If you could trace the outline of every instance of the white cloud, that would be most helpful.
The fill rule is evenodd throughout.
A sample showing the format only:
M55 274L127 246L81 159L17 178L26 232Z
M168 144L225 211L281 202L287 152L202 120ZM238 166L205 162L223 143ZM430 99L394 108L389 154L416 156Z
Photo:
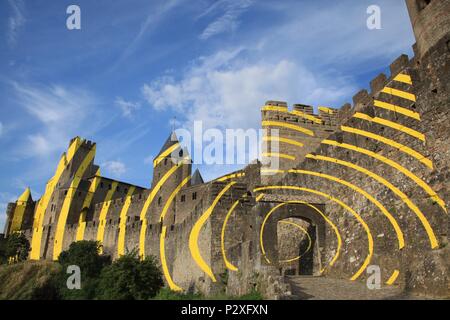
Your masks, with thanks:
M8 44L12 47L16 45L19 32L25 25L26 21L24 13L25 3L21 0L7 0L10 6L12 11L12 15L8 18L8 31L7 36L8 40Z
M117 97L115 101L115 105L117 106L121 109L123 117L131 118L133 114L136 110L140 109L141 105L139 102L133 102L124 100L122 97Z
M224 10L223 14L218 17L205 28L199 38L205 40L211 37L224 32L236 30L239 24L238 18L253 4L254 0L227 0L225 1L220 1L214 4L204 12L201 16L209 15L214 12L221 8Z
M208 127L231 128L260 128L260 108L266 100L282 100L291 103L302 102L300 103L331 105L355 92L355 88L344 79L338 77L326 78L316 75L303 66L291 60L284 60L274 63L270 63L260 60L250 63L243 62L234 54L220 52L209 58L201 58L199 63L185 73L181 79L177 80L171 77L163 77L143 86L142 91L149 104L156 110L172 110L182 115L188 123L198 120L204 121L204 126ZM217 56L228 57L219 62Z
M149 157L144 158L144 164L152 164L154 159L154 156L152 155L147 156Z
M110 174L114 177L119 177L123 175L127 170L126 165L122 162L117 160L115 161L108 161L104 162L101 166L101 168L106 170L106 172Z
M26 110L29 115L33 117L36 121L30 122L30 128L35 131L27 135L27 143L18 151L21 155L26 157L41 156L39 157L48 156L57 151L59 153L67 148L68 142L75 136L88 133L85 127L85 121L88 116L94 117L96 100L90 93L80 89L70 89L60 86L32 86L13 83L13 89L19 105Z

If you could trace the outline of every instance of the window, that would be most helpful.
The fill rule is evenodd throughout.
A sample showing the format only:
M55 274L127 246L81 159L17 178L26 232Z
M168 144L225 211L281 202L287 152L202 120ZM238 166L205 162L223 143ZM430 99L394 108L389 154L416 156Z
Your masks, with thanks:
M182 195L181 198L181 202L185 202L185 195Z
M168 165L167 164L168 159L166 157L164 160L164 165Z
M183 157L183 150L180 150L179 153L179 157Z
M196 200L197 198L197 192L193 192L195 193L192 193L192 200Z
M158 204L160 207L162 200L162 199L160 196L158 199Z
M112 186L110 183L108 186L109 191L110 189L111 191Z
M100 188L103 188L104 186L103 182L100 183Z

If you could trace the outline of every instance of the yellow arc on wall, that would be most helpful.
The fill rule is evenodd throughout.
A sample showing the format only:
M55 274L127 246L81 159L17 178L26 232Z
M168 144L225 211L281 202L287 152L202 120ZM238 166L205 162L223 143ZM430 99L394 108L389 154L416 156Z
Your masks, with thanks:
M438 241L431 226L426 218L419 208L400 190L385 179L369 170L362 167L349 162L329 157L317 155L312 155L310 154L305 157L307 158L331 162L354 169L358 171L367 175L380 183L384 185L400 198L416 215L418 217L425 229L429 239L431 248L434 249L439 246Z
M317 190L302 187L292 186L267 186L265 187L261 187L254 189L254 192L258 192L268 190L278 190L276 189L285 190L294 190L307 192L319 195L324 197L338 204L343 208L352 214L355 218L362 226L366 233L368 240L368 254L362 265L354 275L349 279L353 281L357 279L367 267L370 263L371 259L373 255L373 238L370 229L363 219L350 207L343 202L338 199L333 197L330 195ZM261 238L261 232L260 235Z
M34 217L33 226L33 231L31 244L30 259L33 260L39 260L40 258L41 244L43 232L43 225L46 211L49 203L57 185L62 175L65 170L67 165L71 162L75 154L81 145L83 141L78 137L73 140L69 147L67 154L63 153L58 164L56 171L53 177L47 183L45 191L43 195L36 205L36 209Z
M307 237L308 239L308 245L305 251L306 252L304 252L296 257L289 259L284 260L280 260L280 263L288 263L293 262L298 260L305 254L310 251L312 245L312 241L311 237L305 228L302 226L296 223L289 221L285 221L281 220L283 221L279 221L279 223L289 225L291 225L302 231Z
M88 192L84 200L82 207L82 212L80 212L80 214L76 235L76 241L80 241L84 240L84 236L87 222L86 221L86 214L83 209L89 208L93 197L101 180L100 174L100 170L99 168L96 174L96 175L92 181L89 188Z
M238 271L238 268L231 263L228 259L226 254L225 243L225 233L227 224L230 217L236 207L239 203L239 200L237 200L228 211L223 223L221 233L221 249L223 258L225 265L229 270L234 271Z
M151 191L145 202L140 214L140 219L142 223L140 231L139 244L139 254L140 258L144 260L146 256L145 249L145 241L147 226L147 212L156 195L164 184L177 169L181 167L182 161L179 165L173 166L170 170L166 172L162 178L158 182Z
M213 202L211 206L207 209L197 221L191 231L189 239L189 246L191 254L194 260L199 267L210 277L213 282L216 282L216 279L210 267L206 262L201 255L198 244L198 238L201 230L204 224L209 218L213 211L215 207L221 198L236 182L231 182L226 185L216 197Z
M76 194L80 183L86 171L89 167L93 160L95 156L96 146L95 148L95 144L85 157L75 173L75 174L64 199L57 223L54 241L53 252L53 260L57 260L59 256L62 251L64 238L64 233L66 226L67 220L72 203L72 201Z
M130 186L126 196L125 202L121 210L120 215L119 233L118 238L118 257L119 257L125 254L125 238L126 234L127 216L128 211L130 207L131 203L132 196L135 190L135 186Z
M118 182L114 181L111 186L111 188L108 192L105 198L105 201L102 206L99 216L99 221L97 235L97 241L98 241L103 245L105 229L106 228L107 216L109 208L111 204L111 199L113 196L117 188ZM103 253L103 249L101 246L100 251L100 253Z

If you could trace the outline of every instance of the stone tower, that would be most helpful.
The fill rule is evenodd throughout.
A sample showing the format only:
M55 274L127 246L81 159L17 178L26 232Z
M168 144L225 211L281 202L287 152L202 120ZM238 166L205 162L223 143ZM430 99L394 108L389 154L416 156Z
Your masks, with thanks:
M432 47L443 37L450 32L450 0L406 0L407 5L417 44L417 51L419 58L423 57L429 50ZM449 38L446 45L450 45Z

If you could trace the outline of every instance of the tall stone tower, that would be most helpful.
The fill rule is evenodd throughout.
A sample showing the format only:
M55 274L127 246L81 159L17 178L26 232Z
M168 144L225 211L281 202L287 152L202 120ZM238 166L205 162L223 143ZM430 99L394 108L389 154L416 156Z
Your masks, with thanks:
M406 0L407 5L416 40L417 42L417 50L419 57L423 57L429 50L432 47L441 39L450 32L450 0ZM450 45L449 40L448 38L447 45Z

